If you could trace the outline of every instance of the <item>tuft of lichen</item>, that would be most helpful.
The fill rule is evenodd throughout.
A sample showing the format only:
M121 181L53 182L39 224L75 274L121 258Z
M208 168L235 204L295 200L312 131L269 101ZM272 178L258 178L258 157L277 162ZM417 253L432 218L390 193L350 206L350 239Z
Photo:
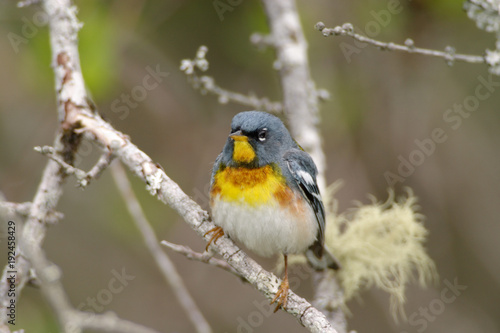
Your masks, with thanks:
M466 0L463 5L468 17L476 22L478 28L482 29L488 32L496 32L500 31L500 0Z
M362 291L374 286L390 293L390 311L396 321L400 318L406 319L403 307L405 300L405 289L408 283L417 280L423 288L430 282L438 281L435 264L426 252L424 245L428 233L422 222L424 217L417 212L416 198L409 189L407 195L396 200L393 191L389 191L389 198L383 203L377 202L372 197L372 203L367 205L361 205L344 214L337 215L336 202L333 198L334 187L329 189L324 197L327 210L326 244L342 264L342 269L338 271L338 279L344 290L344 302L356 296Z
M477 27L491 33L496 33L496 50L486 49L485 60L489 67L490 74L500 75L500 0L466 0L463 5L468 17L476 22Z

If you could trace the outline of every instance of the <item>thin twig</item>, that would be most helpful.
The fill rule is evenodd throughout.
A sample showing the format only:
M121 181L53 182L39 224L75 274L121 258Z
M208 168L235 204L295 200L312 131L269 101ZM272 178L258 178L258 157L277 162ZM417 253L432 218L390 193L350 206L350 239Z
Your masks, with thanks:
M16 203L10 202L0 201L0 214L7 216L11 216L18 215L22 217L28 217L30 213L32 205L32 202ZM45 223L50 224L55 224L64 217L64 214L60 212L52 210L52 211L47 212L45 219Z
M114 158L110 151L104 152L94 166L87 172L86 172L67 163L56 153L54 148L50 146L35 146L34 150L42 154L47 156L56 162L60 164L66 174L70 175L74 175L77 180L80 187L84 188L89 185L91 180L98 178L102 173L109 165Z
M198 76L197 72L198 70L203 72L207 70L209 64L206 55L209 49L205 46L201 46L197 51L195 59L186 59L182 60L180 68L187 76L190 82L195 89L200 89L202 93L210 93L217 96L220 103L225 104L229 102L233 102L250 107L256 110L262 110L277 113L282 111L282 105L278 102L272 102L266 98L259 98L252 94L246 95L240 93L227 90L219 86L215 83L215 79L209 76Z
M111 153L111 151L107 151L109 152L104 152L94 166L87 172L86 176L80 183L81 186L84 187L88 185L90 181L90 180L99 178L99 177L110 164L113 161L114 157Z
M115 163L111 165L111 171L116 185L126 204L127 208L142 236L146 245L161 271L164 278L171 287L179 302L194 326L199 333L208 333L212 332L211 328L185 286L181 277L169 257L161 248L154 232L139 202L132 189L123 167L120 163Z
M20 8L27 7L38 3L42 0L22 0L24 1L19 1L17 4L18 8Z
M324 22L318 22L314 27L318 30L326 37L331 36L348 36L358 41L377 47L382 50L395 51L399 51L436 57L442 58L452 65L454 61L462 61L470 63L487 63L484 56L460 54L456 53L454 48L449 46L445 48L445 51L440 51L416 47L412 39L406 39L404 45L396 44L392 42L381 42L354 32L353 24L346 23L341 26L337 26L333 28L326 28Z
M84 179L87 173L86 172L71 165L65 162L56 152L54 148L50 146L45 146L41 147L37 146L33 148L36 152L38 152L48 157L59 164L67 175L73 175L79 180Z
M208 252L201 253L193 250L190 247L176 244L164 240L160 243L173 251L183 255L187 258L191 260L198 261L220 268L233 274L240 278L243 278L238 272L225 261L214 257Z
M2 212L6 215L12 215L16 214L20 215L24 217L28 216L31 208L32 204L31 202L17 203L10 202L0 201L0 212Z

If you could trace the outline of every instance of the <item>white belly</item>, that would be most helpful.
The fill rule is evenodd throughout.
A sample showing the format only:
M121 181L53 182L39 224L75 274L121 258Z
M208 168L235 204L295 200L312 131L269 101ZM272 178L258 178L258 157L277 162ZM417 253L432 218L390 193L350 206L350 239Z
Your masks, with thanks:
M314 214L311 208L307 204L305 209L291 211L280 209L277 202L266 205L255 207L242 204L236 201L229 202L221 200L218 194L212 202L212 214L214 223L223 228L224 232L232 238L242 243L248 248L259 255L267 257L279 253L291 254L302 253L315 241L318 229L318 225ZM297 215L297 211L303 212Z

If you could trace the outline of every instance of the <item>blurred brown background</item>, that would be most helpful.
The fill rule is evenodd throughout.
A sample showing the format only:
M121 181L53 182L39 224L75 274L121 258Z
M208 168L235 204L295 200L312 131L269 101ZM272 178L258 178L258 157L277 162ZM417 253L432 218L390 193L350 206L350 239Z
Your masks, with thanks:
M494 49L494 36L481 31L463 13L461 0L428 0L400 1L399 13L386 15L391 1L334 1L297 1L309 48L311 71L318 88L328 89L333 98L321 105L321 128L328 165L327 181L344 180L337 197L341 212L353 206L354 199L366 202L369 193L384 201L387 196L386 172L397 173L402 159L419 164L394 186L399 195L407 185L417 194L430 236L427 244L430 255L437 263L441 284L426 290L410 285L405 308L411 322L395 324L388 311L388 295L376 289L366 292L350 303L349 328L364 332L500 332L500 254L499 250L500 144L500 77L489 77L486 66L458 63L450 67L441 59L381 51L370 46L360 47L347 37L324 37L312 28L318 20L330 27L350 21L361 32L372 33L376 39L401 43L410 36L417 46L440 49L452 44L460 53L483 54L487 48ZM278 101L280 97L279 77L272 67L274 51L257 49L248 42L253 32L268 32L266 18L259 1L243 1L219 17L212 1L76 1L83 27L80 33L81 63L86 82L101 113L118 129L129 135L135 144L164 167L166 173L203 206L207 207L206 191L212 163L224 144L232 116L248 107L219 104L215 96L205 96L192 89L178 66L183 58L193 58L199 45L208 45L209 74L222 86L243 93L252 92ZM83 191L75 187L74 179L68 181L58 209L66 215L63 221L50 227L44 246L50 259L64 271L63 282L73 304L91 310L89 299L104 295L115 270L135 277L121 291L94 308L96 312L112 310L120 316L166 332L193 332L191 325L155 266L124 206L108 171ZM24 202L32 199L47 160L32 148L52 143L57 124L47 28L37 6L18 10L15 1L1 0L0 5L0 189L9 201ZM291 316L280 312L271 316L257 304L267 304L262 295L229 274L175 254L169 253L215 332L305 332ZM202 252L205 244L175 213L148 194L142 181L132 178L135 190L159 238L187 245ZM30 332L57 332L56 320L37 290L27 286L18 304L18 327ZM121 94L138 93L147 73L157 67L170 74L145 96L127 105ZM79 167L89 168L97 158L98 149L86 143L79 153L83 161ZM428 142L435 128L443 129L446 140L424 151L414 141ZM298 294L311 299L310 281L304 281L297 290ZM347 45L357 51L346 57L342 50ZM257 258L269 269L275 261ZM467 289L450 290L454 281ZM21 37L12 43L13 34ZM487 86L480 82L493 81Z

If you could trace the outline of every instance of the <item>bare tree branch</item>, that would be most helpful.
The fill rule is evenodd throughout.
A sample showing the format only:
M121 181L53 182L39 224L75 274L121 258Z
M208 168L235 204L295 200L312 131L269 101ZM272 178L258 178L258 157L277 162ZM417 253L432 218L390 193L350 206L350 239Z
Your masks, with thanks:
M29 215L25 222L15 250L16 252L16 296L18 298L24 286L31 278L31 265L26 255L22 250L22 242L29 243L40 248L45 237L47 226L47 217L52 214L62 193L62 185L64 181L64 173L62 173L59 164L51 159L47 164L40 183L30 208ZM7 279L9 275L9 268L7 264L4 270L0 282L0 323L7 323L7 307L10 301L8 296L9 283ZM56 147L62 148L62 134L58 134L55 141Z
M52 53L52 65L55 75L56 100L57 102L59 119L65 129L72 129L68 124L79 126L68 118L68 112L71 108L78 107L82 107L91 109L88 102L90 100L87 94L80 66L78 47L78 32L82 25L77 19L76 15L77 9L69 0L43 0L42 5L49 18L50 34L50 41Z
M42 179L30 208L28 217L25 223L16 248L16 297L18 297L27 281L32 278L31 269L35 269L41 289L46 298L54 309L62 325L63 332L80 333L82 328L91 328L103 330L109 332L128 332L157 333L139 325L118 319L114 314L94 315L76 311L72 309L59 281L59 269L45 259L41 246L45 236L47 222L54 219L55 208L62 193L62 187L66 174L62 169L61 164L69 165L72 161L80 140L80 135L73 131L79 124L66 121L66 111L78 107L88 107L86 95L79 65L76 36L79 26L75 14L75 8L70 6L69 1L48 0L43 2L44 7L50 18L51 37L55 66L58 108L62 131L57 133L52 154L59 161L49 160L43 174ZM8 332L9 328L5 324L8 317L6 311L9 300L7 291L9 287L7 277L9 267L5 266L0 283L0 330ZM104 163L102 159L92 171L92 175L97 175L102 171Z
M233 268L226 261L215 258L213 256L210 252L206 252L202 253L196 252L187 246L175 244L164 240L160 243L167 247L175 252L182 254L188 259L203 262L216 267L220 268L229 272L241 278L243 277Z
M318 128L319 122L318 95L310 75L307 52L307 44L302 29L294 0L262 0L268 19L271 31L271 38L277 54L277 60L275 64L279 68L283 95L284 112L287 117L289 126L293 136L312 157L318 169L318 184L321 190L325 189L326 184L324 174L326 163Z
M333 326L336 327L339 332L347 332L347 323L344 311L341 310L343 305L343 290L339 285L334 275L335 273L331 271L325 272L316 272L313 277L314 278L315 292L313 305L322 311Z
M71 6L69 0L45 0L42 4L49 18L51 47L53 55L52 62L55 74L56 90L56 100L58 107L58 117L61 124L61 129L56 135L54 146L56 151L66 163L71 163L81 138L79 134L72 131L80 125L68 119L67 111L79 107L88 107L86 91L80 68L77 44L77 33L80 26L75 14L76 8ZM65 173L61 171L59 163L51 160L47 164L32 204L29 215L24 226L20 241L40 248L46 233L46 218L55 208L62 193L61 187L65 177ZM17 260L16 264L18 285L16 287L17 297L29 278L30 263L20 249L21 243L16 249ZM7 276L8 267L6 265L0 283L0 313L1 321L5 322L7 318L6 313L8 281Z
M61 324L63 332L72 333L81 332L83 328L89 328L98 329L106 332L157 333L140 325L122 320L110 313L99 315L90 314L77 311L72 308L59 280L60 274L59 268L47 261L41 247L46 231L46 225L47 217L53 212L62 193L62 186L66 173L61 165L75 169L70 164L81 137L73 130L80 126L67 118L67 112L79 107L88 108L87 99L79 64L76 37L79 25L75 15L75 8L70 6L70 2L66 0L48 0L43 2L44 7L50 18L51 43L55 65L57 96L59 108L59 118L62 122L63 131L56 136L54 147L50 149L50 154L54 159L48 162L38 189L30 208L30 212L15 252L19 251L16 264L18 285L16 287L16 295L19 295L23 287L30 277L31 268L35 269L42 293L54 310ZM6 267L0 283L1 306L0 315L3 321L7 319L5 311L8 300L6 296L8 266ZM102 157L91 171L91 175L96 176L103 170L108 159Z
M137 227L140 231L149 250L161 271L163 276L172 289L182 307L198 333L210 333L212 330L187 289L182 279L171 260L161 248L153 229L146 217L139 202L132 189L123 167L118 163L111 164L111 171L116 184Z
M333 28L326 28L324 22L319 22L314 26L318 30L326 37L331 36L348 36L358 41L372 45L382 50L395 51L399 51L436 57L442 58L447 61L450 65L454 63L454 61L462 61L470 63L486 63L486 60L484 56L457 54L454 48L449 46L443 51L434 50L416 47L412 39L406 39L405 45L401 45L390 42L381 42L354 32L353 24L346 23L341 26L337 26Z

